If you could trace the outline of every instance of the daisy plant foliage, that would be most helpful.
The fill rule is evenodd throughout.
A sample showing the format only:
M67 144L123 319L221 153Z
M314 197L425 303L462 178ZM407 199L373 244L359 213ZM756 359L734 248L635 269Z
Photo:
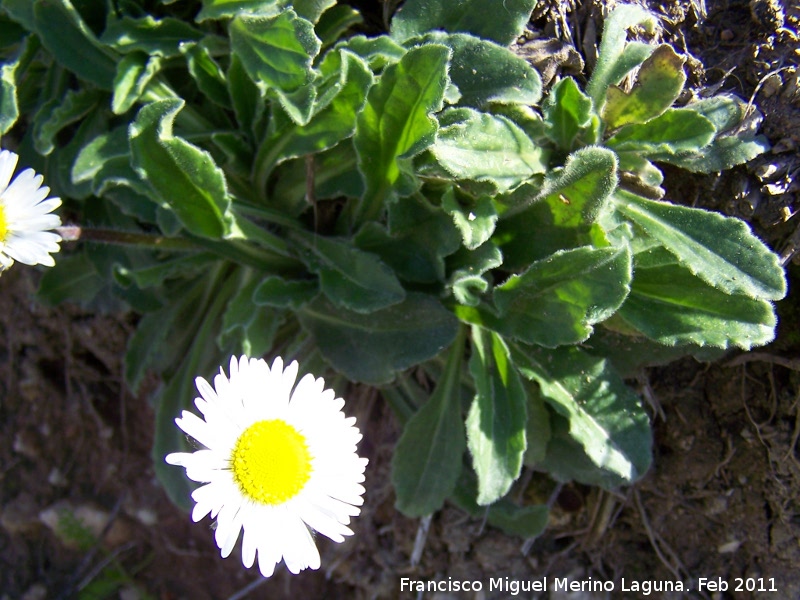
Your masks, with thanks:
M646 42L659 27L658 18L635 5L621 5L604 20L596 65L581 77L562 77L545 91L537 70L510 48L527 25L536 0L406 0L390 19L387 34L373 34L354 7L334 0L115 0L0 0L4 60L0 82L0 130L19 139L19 152L65 200L65 213L80 225L80 238L43 277L39 296L47 302L72 300L99 307L132 309L142 315L128 348L125 377L134 391L151 370L164 382L156 393L155 469L173 501L188 507L192 488L182 471L164 463L165 454L187 467L185 434L173 422L194 399L193 378L212 375L233 356L282 356L305 373L332 373L331 386L343 395L348 382L377 387L404 426L391 464L398 509L410 516L433 514L447 499L509 531L532 537L544 528L548 507L515 504L507 497L525 466L558 480L617 487L640 479L650 466L652 437L647 408L624 380L644 364L766 344L775 336L774 302L786 295L785 276L776 256L739 220L686 205L664 185L663 164L694 173L718 172L746 162L769 147L757 130L759 115L733 94L690 97L685 88L684 57L669 45ZM199 391L207 403L213 394L205 384Z

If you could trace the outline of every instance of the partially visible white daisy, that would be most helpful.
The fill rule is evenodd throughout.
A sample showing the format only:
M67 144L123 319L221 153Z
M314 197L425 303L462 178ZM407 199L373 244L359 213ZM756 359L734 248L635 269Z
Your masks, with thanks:
M51 188L42 185L43 177L30 168L24 170L11 181L19 158L14 152L3 149L0 153L0 271L9 268L15 260L28 265L40 264L53 267L55 263L50 253L58 252L61 238L56 232L48 231L61 225L60 218L51 212L62 203L58 197L47 198Z
M344 400L336 397L333 390L324 389L324 379L306 375L295 385L299 367L295 360L284 369L282 358L275 358L271 367L262 359L252 359L231 357L229 379L221 368L212 386L202 377L195 380L200 395L194 403L205 419L185 410L175 423L205 448L191 453L174 453L166 456L167 463L184 467L188 478L205 484L192 493L195 504L191 518L196 522L210 514L216 521L215 539L223 557L229 556L243 528L242 561L246 568L253 566L257 553L260 572L270 578L281 559L294 575L305 568L320 568L320 557L310 528L337 542L354 533L348 526L351 517L359 515L365 490L362 485L367 459L357 456L356 446L362 437L352 417L347 419L342 411Z

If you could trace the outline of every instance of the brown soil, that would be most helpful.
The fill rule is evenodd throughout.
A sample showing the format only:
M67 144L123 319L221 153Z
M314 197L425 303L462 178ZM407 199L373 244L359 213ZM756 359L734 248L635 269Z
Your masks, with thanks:
M221 560L208 519L197 525L168 501L154 477L149 453L154 418L145 391L136 398L121 384L124 348L135 320L131 315L101 314L70 306L46 308L31 300L39 273L16 265L0 282L0 416L0 599L87 598L225 599L230 598L414 598L417 594L400 591L400 579L483 582L483 592L425 594L429 598L512 598L513 590L488 590L493 577L525 582L547 578L549 591L520 593L525 598L639 598L645 594L621 591L621 581L684 582L693 592L652 592L651 598L800 598L800 464L796 447L800 431L800 321L794 294L779 304L780 324L777 341L755 352L730 355L711 365L688 359L647 371L634 383L652 406L656 444L653 469L636 486L611 493L574 484L560 488L547 532L531 544L505 534L449 506L433 517L418 565L410 565L420 522L398 514L388 476L392 447L399 434L398 423L378 395L356 390L349 404L366 436L360 451L369 458L365 511L355 522L355 536L340 546L319 538L323 569L291 577L284 569L269 580L260 580L256 571L245 571L237 557ZM800 91L798 87L798 8L784 10L781 24L775 1L710 1L703 2L654 2L650 6L668 17L663 36L695 57L691 82L697 88L716 85L755 101L765 115L762 129L774 146L772 153L720 177L671 174L666 186L673 199L747 218L762 237L787 257L800 243L797 224L800 129ZM587 2L563 16L554 7L533 24L568 38L584 38L600 7ZM615 582L615 592L564 595L551 589L554 577ZM522 501L547 495L556 486L539 475L524 476L514 493ZM778 590L771 593L733 592L738 577ZM703 577L729 584L726 592L697 591L696 580ZM76 524L72 516L89 513L99 522L93 531ZM44 522L58 515L66 531L58 534ZM798 267L790 263L790 290L798 280ZM105 584L116 591L105 597L97 591Z

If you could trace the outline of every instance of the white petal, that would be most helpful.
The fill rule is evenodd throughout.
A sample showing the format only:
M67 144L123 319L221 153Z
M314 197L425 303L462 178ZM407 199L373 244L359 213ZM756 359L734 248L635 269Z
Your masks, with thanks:
M228 377L222 368L212 384L200 377L195 381L200 395L194 401L203 418L185 410L176 423L206 448L191 453L177 452L166 456L167 463L184 468L188 477L205 484L191 494L195 502L192 518L197 521L208 515L217 519L215 538L222 556L229 556L242 533L242 564L249 569L256 561L263 576L270 577L281 559L293 574L307 568L320 568L320 556L312 535L312 529L339 543L354 532L348 527L351 518L359 514L363 503L365 459L358 457L355 446L362 438L353 418L347 418L342 411L344 400L324 388L324 380L306 374L298 383L299 364L295 361L284 368L283 359L276 358L270 367L265 360L242 356L230 358ZM232 470L231 453L243 431L258 420L280 418L296 428L306 438L312 457L312 477L296 497L276 506L261 504L239 488Z
M19 158L17 154L7 150L0 151L0 195L4 192L10 182Z

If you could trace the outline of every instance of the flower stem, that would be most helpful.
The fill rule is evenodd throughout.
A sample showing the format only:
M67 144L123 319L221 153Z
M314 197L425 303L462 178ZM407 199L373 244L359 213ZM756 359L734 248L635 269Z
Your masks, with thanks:
M56 228L56 232L61 236L64 241L82 241L106 243L120 245L130 245L155 249L160 249L180 251L187 251L200 250L201 247L189 240L181 238L173 238L150 234L80 226L71 224Z

